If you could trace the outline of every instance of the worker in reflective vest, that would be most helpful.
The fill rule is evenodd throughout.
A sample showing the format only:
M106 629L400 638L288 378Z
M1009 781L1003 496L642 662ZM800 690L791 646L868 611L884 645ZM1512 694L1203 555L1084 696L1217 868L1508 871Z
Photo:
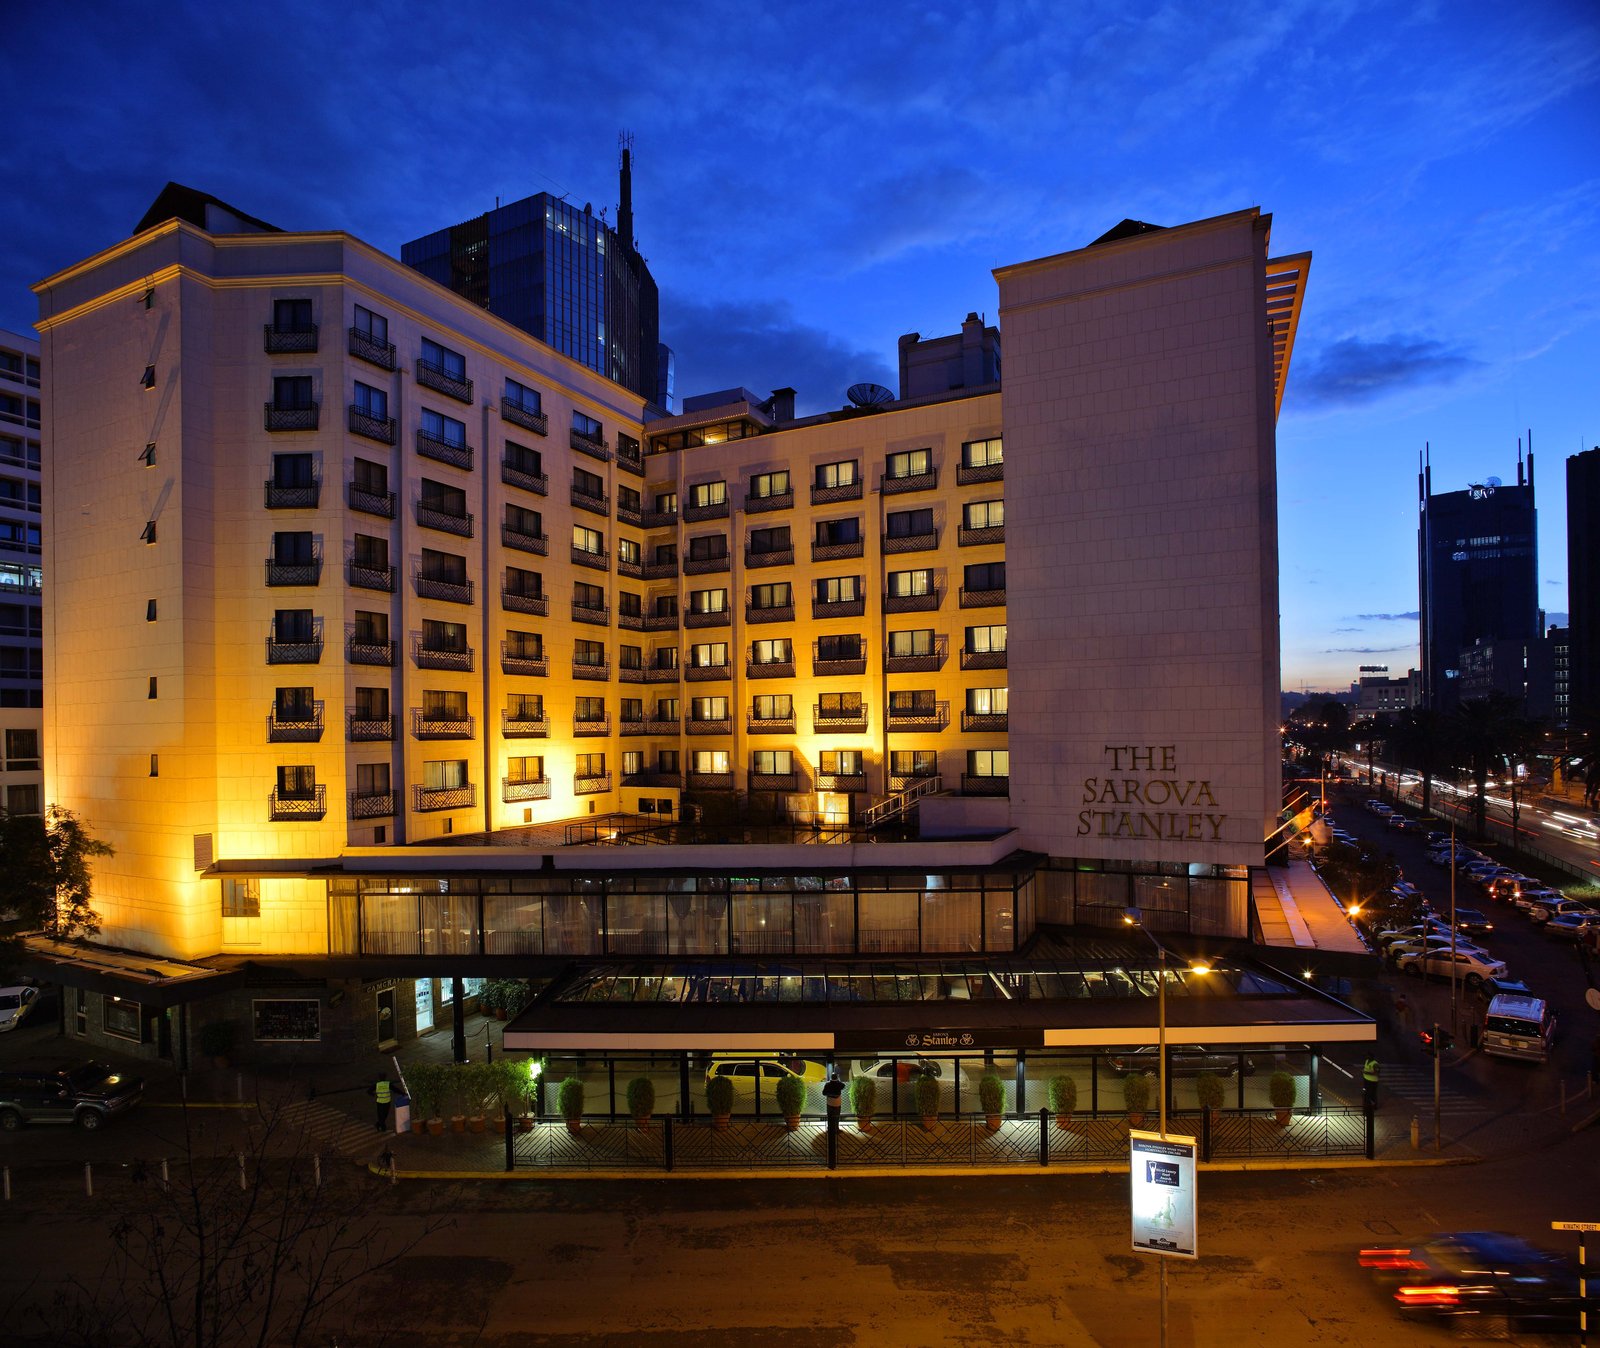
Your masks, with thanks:
M1369 1055L1365 1061L1363 1069L1364 1095L1364 1103L1367 1108L1372 1108L1376 1106L1379 1077L1379 1065L1375 1056Z
M392 1101L392 1087L388 1077L385 1073L380 1075L374 1087L376 1118L375 1125L378 1132L386 1129Z

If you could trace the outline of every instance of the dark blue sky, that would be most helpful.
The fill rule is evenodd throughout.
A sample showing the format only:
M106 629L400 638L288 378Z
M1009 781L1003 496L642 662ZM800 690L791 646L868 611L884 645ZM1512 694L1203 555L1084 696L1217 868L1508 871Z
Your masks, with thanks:
M0 3L0 88L6 91L0 326L25 329L36 313L28 284L125 237L168 178L199 187L286 229L344 229L397 256L402 241L542 189L615 212L618 130L636 135L636 232L662 290L663 337L677 349L680 394L737 384L797 387L803 409L839 405L849 382L892 383L897 336L952 331L969 309L995 314L992 267L1081 246L1126 216L1169 225L1255 204L1274 214L1274 251L1316 254L1279 434L1285 686L1346 684L1359 664L1415 662L1415 478L1418 452L1430 440L1439 490L1515 473L1516 439L1531 427L1540 458L1542 592L1550 610L1565 610L1563 459L1600 437L1600 22L1591 3L1172 3L1148 12L1117 2L760 7L746 4L321 5L57 4Z

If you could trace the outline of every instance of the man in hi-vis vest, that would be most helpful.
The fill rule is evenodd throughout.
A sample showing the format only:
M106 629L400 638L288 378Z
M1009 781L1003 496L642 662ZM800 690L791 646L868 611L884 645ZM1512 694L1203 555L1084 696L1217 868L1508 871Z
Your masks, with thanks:
M392 1101L392 1087L387 1073L382 1073L375 1084L374 1092L376 1115L375 1127L380 1132L386 1129Z

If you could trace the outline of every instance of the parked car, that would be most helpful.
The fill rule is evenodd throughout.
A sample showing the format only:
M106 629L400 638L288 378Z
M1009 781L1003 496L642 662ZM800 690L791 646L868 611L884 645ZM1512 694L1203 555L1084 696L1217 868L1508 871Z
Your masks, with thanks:
M1381 816L1385 816L1394 813L1393 807L1379 799L1368 799L1364 804L1368 811Z
M1396 961L1401 972L1418 977L1450 978L1453 971L1469 988L1481 985L1486 978L1503 976L1508 970L1503 962L1492 959L1486 952L1458 948L1453 953L1447 948L1404 953Z
M86 1130L96 1129L112 1117L134 1107L142 1099L144 1084L143 1077L129 1077L100 1062L46 1071L11 1071L0 1073L0 1130L13 1131L32 1121L74 1123Z
M1455 928L1458 932L1475 933L1485 933L1493 931L1494 925L1483 912L1478 909L1458 907L1454 910Z
M1240 1057L1239 1053L1225 1053L1199 1046L1169 1045L1169 1074L1175 1077L1189 1077L1209 1073L1225 1077L1233 1076L1239 1071ZM1157 1066L1157 1050L1152 1046L1128 1048L1107 1059L1112 1070L1120 1074L1143 1072L1155 1077ZM1244 1054L1244 1076L1253 1075L1255 1068L1250 1054Z
M1520 911L1527 913L1538 904L1545 901L1556 901L1565 897L1557 891L1540 886L1523 888L1513 901L1515 905Z
M1390 1290L1398 1313L1407 1319L1444 1320L1467 1316L1493 1316L1527 1325L1576 1330L1579 1304L1577 1270L1573 1264L1513 1236L1492 1232L1464 1232L1435 1235L1424 1241L1361 1249L1358 1262Z
M1387 949L1387 957L1399 967L1405 958L1433 952L1443 952L1447 954L1453 949L1459 952L1473 954L1486 962L1493 959L1486 950L1475 944L1461 934L1435 933L1427 936L1393 943Z
M1515 874L1502 874L1492 880L1485 889L1491 899L1503 902L1512 902L1524 886L1532 885L1528 878Z
M706 1071L707 1082L716 1077L724 1077L732 1081L736 1100L754 1100L758 1092L764 1105L776 1100L775 1091L778 1081L786 1077L798 1077L808 1086L821 1086L827 1079L827 1070L821 1063L801 1058L745 1058L728 1055L716 1055Z
M1545 934L1553 939L1576 942L1583 940L1587 934L1596 929L1600 929L1600 914L1588 909L1559 914L1551 918L1545 926Z
M1400 832L1421 832L1421 825L1414 820L1397 812L1388 816L1386 821L1388 826Z
M1544 899L1530 906L1527 911L1531 921L1536 924L1547 924L1554 916L1570 913L1592 911L1587 905L1576 899L1563 897L1555 899Z
M13 1030L25 1019L37 1004L40 990L34 985L17 985L0 988L0 1032Z
M1532 996L1532 991L1524 981L1507 975L1484 979L1478 990L1490 999L1503 994L1525 996Z

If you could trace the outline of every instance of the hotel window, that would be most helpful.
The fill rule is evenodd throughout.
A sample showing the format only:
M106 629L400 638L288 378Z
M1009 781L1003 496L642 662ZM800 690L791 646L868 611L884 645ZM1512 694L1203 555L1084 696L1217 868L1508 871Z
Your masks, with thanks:
M667 593L654 595L652 603L652 612L654 616L664 618L677 616L679 612L678 599L674 594Z
M465 518L467 514L467 497L463 489L422 477L420 484L420 504L424 509L459 518Z
M864 772L862 751L854 749L822 750L819 756L819 772L823 775L837 775L844 776L859 775Z
M1009 777L1009 751L1002 749L967 750L967 771L969 776L986 777Z
M507 693L506 712L507 719L514 721L538 721L544 719L543 694Z
M654 511L659 514L672 515L677 513L678 505L678 498L676 492L658 492L654 498Z
M701 561L723 558L728 555L728 542L726 536L720 535L702 535L689 538L688 557L692 560Z
M542 513L536 510L532 510L509 502L504 505L504 528L511 533L529 538L543 538Z
M662 670L675 669L679 668L679 651L676 645L654 647L652 654L653 667Z
M273 379L273 410L283 411L311 409L314 405L313 379L309 376L278 376Z
M1006 587L1005 562L1001 561L968 565L964 569L964 587L970 591L1004 591Z
M906 597L928 595L934 591L934 572L930 569L915 570L889 572L887 579L887 593L892 597Z
M996 437L991 439L977 440L964 443L962 449L962 466L969 468L996 465L1003 463L1002 438Z
M642 598L639 594L623 590L617 593L617 610L619 615L635 618L643 618Z
M675 775L680 772L680 751L676 749L659 749L657 755L657 770L662 773Z
M1008 715L1008 687L969 688L966 693L966 711L978 715Z
M354 640L358 645L375 645L386 644L389 640L389 619L387 613L368 611L355 611Z
M423 781L424 789L428 791L445 791L458 789L468 785L467 760L425 760L424 765Z
M277 795L280 800L308 801L316 799L316 775L314 765L285 765L277 767Z
M678 558L677 544L667 543L655 545L653 553L654 564L662 566L675 565ZM726 544L724 539L722 546L724 551L719 555L726 555Z
M644 703L642 698L625 697L620 699L619 708L619 714L620 720L626 723L636 723L644 721ZM637 648L623 648L627 650L637 650Z
M768 499L784 495L790 491L790 476L787 470L755 475L752 479L749 494L752 499Z
M858 634L824 636L819 638L817 644L817 658L818 662L859 660L863 658L862 637Z
M619 646L618 659L618 665L620 669L637 670L643 669L643 652L641 647L634 645L624 645Z
M587 778L600 777L606 776L606 756L604 752L581 753L575 757L575 776Z
M225 918L255 918L260 916L259 880L254 879L224 879L220 882L221 894L221 916Z
M434 440L456 447L466 447L466 428L463 422L423 408L420 415L421 429L424 434Z
M701 774L723 775L731 771L729 750L716 750L696 749L692 756L692 771Z
M616 546L616 553L619 564L638 565L642 564L642 548L638 541L624 537L619 537Z
M604 643L590 640L577 640L574 644L573 661L575 665L587 667L600 667L606 665L606 655Z
M693 614L709 614L726 612L728 607L728 590L720 589L693 590L690 594L689 612Z
M936 709L935 690L928 690L894 690L889 693L888 708L891 715L932 715Z
M508 594L523 598L535 599L543 597L542 574L537 572L509 566L505 573L505 587Z
M108 1035L137 1042L142 1042L143 1021L141 1004L109 994L102 994L103 1028Z
M311 720L315 714L314 688L310 687L280 687L275 690L274 703L274 717L279 723L292 722L305 722Z
M579 581L574 583L573 607L593 611L603 611L606 606L606 595L603 587Z
M729 700L723 696L703 696L691 698L691 720L700 721L712 721L728 719L729 714Z
M910 537L928 535L934 532L933 512L931 508L910 511L890 512L886 519L888 536L892 538Z
M364 797L387 795L391 790L391 765L387 763L356 764L355 775L355 794Z
M604 534L600 531L574 524L572 534L572 545L574 550L588 555L603 556L605 551Z
M460 382L466 382L465 358L462 354L424 337L421 342L422 360L450 379Z
M967 502L963 509L963 519L964 527L971 529L1002 527L1004 523L1004 504L1002 500Z
M931 777L937 775L938 768L937 751L932 749L918 749L914 750L892 750L890 754L890 774L894 777Z
M358 333L377 345L384 346L388 345L387 318L357 304L354 309L353 327Z
M542 413L542 398L540 392L507 377L505 384L503 403L531 414L538 415Z
M642 510L642 499L639 491L631 487L619 484L617 488L617 504L619 512L626 512L633 515L639 515Z
M276 332L285 333L304 333L312 331L314 325L313 318L313 307L311 299L279 299L274 301L273 317L273 327Z
M388 395L386 391L357 381L354 388L356 410L364 415L375 420L388 421Z
M815 582L815 602L820 603L835 603L855 601L861 597L861 579L858 575L820 579Z
M388 471L385 465L357 457L353 463L353 485L360 492L381 496L386 496L388 492Z
M467 629L464 624L426 619L422 622L422 642L425 649L436 651L463 652L467 651Z
M467 564L464 556L423 548L421 552L421 575L423 579L440 583L463 586L467 584Z
M823 719L846 719L863 715L863 699L861 694L856 692L844 693L818 693L818 714Z
M728 665L728 647L726 643L703 643L690 646L690 659L689 664L691 668L719 668Z
M751 609L762 610L783 608L792 605L792 583L784 581L751 586Z
M749 550L752 554L763 555L787 551L793 548L789 526L788 525L750 530L749 538Z
M274 453L273 458L272 480L275 488L308 488L314 485L315 479L314 457L308 453ZM15 502L0 502L8 505Z
M571 429L584 437L595 440L603 439L603 425L600 421L586 414L574 409L571 418Z
M694 484L689 487L689 504L691 508L703 508L725 504L727 497L725 480Z
M606 716L604 697L583 696L575 699L574 708L574 719L579 722L591 723L604 721Z
M574 493L598 500L603 500L606 494L603 479L598 475L578 467L573 467L572 488Z
M889 454L886 461L886 477L892 480L899 480L926 475L932 472L931 447L912 450L900 451Z
M817 521L815 525L815 544L822 546L856 543L862 540L861 523L859 516L825 521Z
M422 694L422 720L430 722L462 722L468 719L468 708L467 695L464 691L423 689Z
M544 780L544 756L515 756L508 759L507 768L507 779L513 782L538 782Z
M752 663L758 665L791 663L793 658L792 651L792 643L789 638L760 639L752 643Z
M644 759L643 752L638 750L627 750L622 753L621 772L626 777L636 776L643 772L643 765Z
M915 629L904 631L893 631L889 633L889 653L891 657L928 656L934 654L936 634L933 629Z
M355 690L354 708L356 721L376 721L387 720L389 716L389 689L385 687L365 686L358 686Z
M10 771L37 771L40 766L39 733L36 729L6 729L5 734L5 747L6 769Z
M754 697L752 704L752 718L758 720L788 720L793 718L792 694L762 694Z
M752 752L752 771L757 774L788 775L793 772L793 751L786 749L760 749Z
M505 466L519 473L536 478L543 477L542 454L537 450L507 441L504 448L504 460Z
M309 609L275 610L273 625L274 640L283 643L307 643L316 640L316 623L313 611Z
M818 465L815 469L814 485L821 488L851 485L859 481L859 461L851 460Z
M680 706L679 699L675 698L658 698L655 706L654 719L662 721L677 721L680 716Z
M973 626L965 628L965 649L970 652L1004 652L1007 648L1007 627L1004 623L995 625Z

